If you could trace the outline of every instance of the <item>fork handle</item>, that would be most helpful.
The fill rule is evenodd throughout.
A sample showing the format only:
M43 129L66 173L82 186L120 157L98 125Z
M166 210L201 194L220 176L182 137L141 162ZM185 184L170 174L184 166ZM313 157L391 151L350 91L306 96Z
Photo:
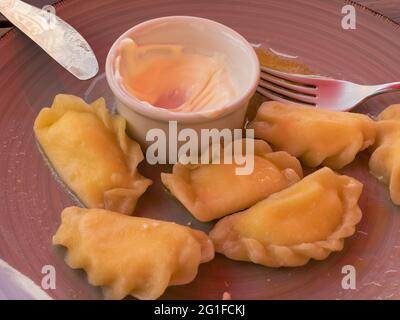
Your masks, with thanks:
M400 82L393 82L391 83L380 85L375 86L376 88L374 95L376 95L384 93L396 91L400 91Z

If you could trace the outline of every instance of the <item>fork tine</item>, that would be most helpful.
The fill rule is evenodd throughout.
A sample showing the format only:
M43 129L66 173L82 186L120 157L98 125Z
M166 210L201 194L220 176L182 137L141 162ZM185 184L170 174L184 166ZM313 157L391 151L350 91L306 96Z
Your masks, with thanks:
M261 72L261 79L263 79L269 82L271 82L285 88L291 89L291 90L306 94L314 95L315 96L317 92L317 87L313 86L312 87L308 85L307 86L296 83L289 80L286 80L275 76L269 73L263 72Z
M290 98L265 88L259 86L257 89L257 93L258 92L262 95L271 99L275 101L278 101L283 103L287 103L298 104L308 106L316 106L316 104L314 103L307 103Z
M290 98L296 102L306 104L316 105L316 98L317 97L304 94L289 90L279 86L267 81L261 80L260 79L259 87L260 87L279 94L280 95L284 96L284 98Z
M325 79L329 79L327 78L318 76L310 75L292 74L276 70L262 66L261 65L261 70L266 73L272 74L274 76L280 78L284 80L287 80L298 83L300 85L306 85L316 87L315 83L317 79L318 80Z

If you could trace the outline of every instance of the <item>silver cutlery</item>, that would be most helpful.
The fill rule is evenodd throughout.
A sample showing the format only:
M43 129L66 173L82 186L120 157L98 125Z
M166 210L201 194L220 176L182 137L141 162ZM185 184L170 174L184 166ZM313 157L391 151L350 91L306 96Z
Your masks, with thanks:
M306 75L292 74L264 67L261 67L261 78L257 91L261 94L273 100L288 103L294 103L312 106L338 111L346 111L350 110L371 97L384 93L400 90L400 82L369 86L356 84L351 82L312 75Z
M99 66L95 54L85 39L71 26L51 12L34 7L20 0L0 0L0 13L4 15L10 22L29 37L43 49L49 55L68 71L79 79L86 80L93 78L99 72Z

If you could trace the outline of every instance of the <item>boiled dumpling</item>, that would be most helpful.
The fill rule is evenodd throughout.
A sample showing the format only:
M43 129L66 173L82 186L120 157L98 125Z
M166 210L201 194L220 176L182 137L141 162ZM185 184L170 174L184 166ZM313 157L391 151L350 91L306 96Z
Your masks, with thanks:
M254 155L242 153L247 157L253 156L254 164L252 172L247 175L238 175L236 170L239 166L234 162L230 164L212 164L184 165L179 163L174 166L172 174L162 174L161 178L163 183L182 204L200 221L210 221L247 208L273 193L281 190L300 180L302 176L302 169L298 160L285 152L273 152L266 142L259 140L253 140L254 144ZM224 154L223 148L220 154ZM244 146L246 141L242 140Z
M219 221L210 233L210 237L214 243L216 251L234 260L247 261L271 267L292 267L304 265L311 259L321 260L326 258L331 252L342 250L345 238L354 234L356 224L361 220L361 212L357 203L362 191L362 184L351 177L338 175L330 169L325 167L305 178L296 184L262 201L245 211L226 217Z
M370 159L369 166L373 175L383 182L389 185L391 199L396 205L400 205L400 104L389 107L379 115L376 125L377 131L377 138L376 143L374 146L375 150Z
M59 176L66 184L87 207L94 208L104 208L130 214L134 210L137 201L152 182L138 173L137 166L144 158L139 145L128 137L125 132L126 122L121 116L110 116L107 110L104 99L100 99L89 105L78 97L67 95L57 95L51 108L46 108L41 111L34 124L34 130L38 141L42 149Z
M250 128L255 128L255 136L264 140L271 144L274 149L286 151L298 158L307 166L312 167L323 165L336 169L340 169L353 161L358 152L363 150L374 143L375 137L374 121L365 115L346 112L338 112L312 107L284 104L272 101L264 103L259 109L255 120L251 123Z
M103 286L106 298L113 299L122 299L128 295L141 299L156 299L161 296L169 285L181 285L189 283L196 277L199 265L213 259L214 255L213 244L205 233L172 223L143 218L129 216L100 209L85 209L72 207L64 210L62 214L62 223L53 239L53 244L65 246L68 250L66 262L71 267L75 269L82 268L87 272L90 284L97 286Z

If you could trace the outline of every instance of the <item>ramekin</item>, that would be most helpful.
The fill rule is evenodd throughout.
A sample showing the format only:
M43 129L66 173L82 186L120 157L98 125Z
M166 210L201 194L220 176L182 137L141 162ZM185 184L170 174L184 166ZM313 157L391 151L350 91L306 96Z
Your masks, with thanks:
M188 16L169 16L146 21L131 28L118 38L109 51L106 62L106 75L108 83L116 99L117 112L127 120L128 131L142 146L148 146L149 142L145 140L147 133L150 129L162 129L168 137L169 121L177 121L178 131L187 128L192 128L199 134L202 129L234 129L242 127L250 99L254 94L259 83L260 69L259 61L252 47L246 39L238 33L225 25L207 19ZM225 54L227 61L227 66L237 91L235 99L213 112L174 112L166 109L154 107L140 101L123 89L115 75L115 60L118 56L121 43L125 38L132 38L138 45L151 44L178 44L192 46L208 52L215 52Z

